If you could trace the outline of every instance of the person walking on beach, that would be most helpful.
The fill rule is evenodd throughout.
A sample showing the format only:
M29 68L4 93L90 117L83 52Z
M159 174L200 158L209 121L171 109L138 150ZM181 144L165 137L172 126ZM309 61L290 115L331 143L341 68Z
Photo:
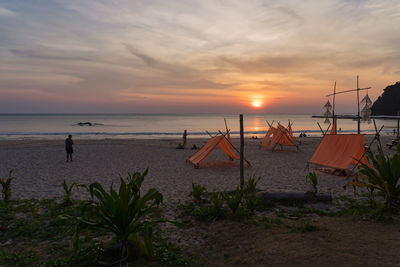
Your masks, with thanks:
M65 141L65 147L67 155L67 159L66 162L68 162L70 158L71 163L72 162L73 146L73 144L72 135L68 135L68 137Z
M183 145L181 145L185 148L186 147L187 137L187 131L185 128L183 135L182 139L183 137Z

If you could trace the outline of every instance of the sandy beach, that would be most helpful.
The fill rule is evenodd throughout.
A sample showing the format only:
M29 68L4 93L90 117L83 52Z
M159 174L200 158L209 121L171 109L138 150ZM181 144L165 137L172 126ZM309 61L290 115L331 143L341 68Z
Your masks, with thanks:
M61 184L64 179L69 183L75 182L83 184L89 184L96 181L106 186L119 184L119 173L123 176L129 172L142 171L149 167L149 173L143 185L144 190L154 187L160 190L164 196L166 203L186 200L191 190L192 182L204 185L209 191L228 190L235 189L239 182L239 166L211 167L195 169L185 160L196 151L189 149L194 144L200 146L206 143L206 139L189 139L186 150L174 149L181 140L81 140L77 139L74 146L74 160L71 164L65 162L65 154L63 141L31 141L27 140L17 141L0 141L0 175L5 177L10 169L15 169L16 178L13 182L12 198L18 199L61 197L64 193ZM262 177L258 187L262 190L272 192L294 191L303 192L309 189L305 181L307 163L320 141L319 137L300 138L301 144L298 151L292 148L288 151L279 151L273 152L258 148L261 140L245 139L245 156L253 166L245 168L245 178L254 175ZM320 192L336 195L351 194L351 190L343 191L343 186L348 180L344 177L318 172ZM225 160L226 156L217 148L210 156L209 160ZM74 197L78 199L88 198L84 189L74 193ZM388 142L392 136L384 136L382 143ZM239 139L233 139L234 144L238 147ZM366 144L373 137L366 136Z
M119 174L124 176L129 172L142 171L148 167L149 172L142 187L143 191L155 186L164 196L163 215L168 218L176 219L179 214L178 205L189 199L192 182L205 185L208 191L233 190L239 183L239 166L212 167L195 169L185 161L196 150L175 148L181 140L77 140L74 146L74 162L65 163L66 158L63 141L0 141L0 176L6 176L10 168L16 169L12 187L12 199L19 199L63 197L65 193L61 185L64 178L69 185L73 182L88 184L97 181L107 187L113 183L116 188L119 184ZM314 214L308 215L304 218L290 216L286 219L279 217L275 214L283 211L288 212L296 207L277 207L270 211L263 212L245 222L226 220L209 224L193 221L183 229L163 224L163 236L178 246L182 250L203 260L207 266L220 266L225 263L230 266L261 265L281 266L282 262L289 266L297 266L301 262L319 266L328 262L327 266L343 265L345 261L350 266L367 265L380 260L372 251L379 251L379 255L384 258L389 265L398 261L396 250L399 241L397 223L383 228L379 224L343 217L320 217ZM259 148L261 140L245 139L245 156L253 166L244 168L246 180L250 175L262 176L257 189L269 192L304 192L310 189L305 180L307 163L320 141L320 137L307 137L301 139L299 150L270 152ZM346 177L317 172L319 179L318 192L330 194L335 198L341 195L353 196L353 189L344 190L343 186L349 181ZM322 229L314 233L292 233L294 225L303 225L305 221ZM336 204L309 204L309 208L335 210ZM87 199L89 194L83 189L73 191L73 199ZM263 226L262 218L276 218L271 220L279 221L279 226ZM227 158L218 148L210 155L210 160ZM189 139L187 147L200 146L207 140ZM382 145L391 140L392 136L382 136ZM245 253L237 243L249 248ZM368 135L366 141L367 145L373 137ZM233 139L234 144L238 146L239 140ZM380 233L375 237L372 232Z

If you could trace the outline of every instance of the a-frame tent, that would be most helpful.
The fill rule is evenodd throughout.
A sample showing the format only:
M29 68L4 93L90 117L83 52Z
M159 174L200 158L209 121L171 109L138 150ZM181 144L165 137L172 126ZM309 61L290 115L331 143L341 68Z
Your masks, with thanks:
M289 130L278 123L278 127L273 127L272 124L269 124L269 129L266 134L261 144L261 146L263 146L270 150L274 151L276 146L278 145L282 148L284 146L296 146L296 148L298 148L297 144L297 140L289 133L293 131L292 130L289 122Z
M226 137L223 135L218 135L213 137L193 155L187 159L188 162L192 164L195 168L199 168L202 164L201 164L211 153L217 146L226 154L229 158L239 160L238 156L232 151L232 144L226 142Z
M365 156L364 134L328 134L323 137L321 142L314 153L309 162L310 163L326 167L337 169L345 170L352 165L358 165L361 163L366 165L370 165L369 164Z

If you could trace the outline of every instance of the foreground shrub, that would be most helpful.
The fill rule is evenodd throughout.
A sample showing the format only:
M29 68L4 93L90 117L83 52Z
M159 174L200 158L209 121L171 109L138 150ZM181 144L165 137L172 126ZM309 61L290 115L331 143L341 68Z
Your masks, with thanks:
M240 187L237 187L235 191L231 193L227 193L225 190L223 194L225 200L226 200L227 205L230 209L234 215L235 215L242 201L243 193L243 191L238 188Z
M96 182L89 185L89 191L91 196L94 201L89 202L92 209L92 213L87 212L81 217L64 216L64 218L69 219L73 218L79 222L73 239L75 248L79 248L79 227L90 227L103 229L114 234L120 249L120 263L129 257L129 248L133 246L141 253L150 257L154 256L152 240L153 227L155 223L166 222L171 222L158 216L155 212L157 207L163 200L162 194L154 188L150 189L142 196L140 190L143 181L148 172L147 168L142 174L137 172L132 175L130 174L124 179L120 177L120 185L118 193L111 185L109 193L105 191L101 184Z
M63 188L65 193L64 200L65 201L63 201L65 205L70 205L72 204L71 193L72 195L72 190L74 187L78 189L80 187L85 187L85 185L79 184L78 184L74 182L70 185L68 186L65 179L64 179L62 184L61 184Z
M211 202L213 205L213 210L216 218L221 218L224 213L224 208L223 210L224 204L224 197L223 193L219 192L218 193L212 194L210 197Z
M207 189L203 186L199 184L194 184L192 181L192 192L189 194L194 197L195 202L201 202L203 196L207 193Z
M318 179L317 175L313 172L309 172L306 176L306 180L305 178L306 183L309 183L312 188L312 193L316 194L318 190L317 185L318 187Z
M375 189L383 193L384 197L384 203L386 207L400 207L400 142L396 153L388 156L385 155L381 147L378 148L378 154L373 154L369 149L366 153L367 157L373 165L372 168L364 164L363 163L360 169L360 173L366 175L368 179L366 182L357 180L349 183L348 184L353 186L367 188L370 192Z
M256 187L258 182L260 181L261 177L260 175L257 179L255 175L252 175L247 181L243 189L244 193L247 194L256 194L257 190L257 188Z
M258 182L260 181L261 177L256 178L254 174L253 176L249 178L243 189L243 204L246 209L251 213L249 214L253 214L259 202L259 198L257 196L257 189L256 187Z
M7 206L11 198L11 181L15 178L12 174L14 170L12 168L9 172L8 179L0 178L0 183L2 187L2 196L4 201Z

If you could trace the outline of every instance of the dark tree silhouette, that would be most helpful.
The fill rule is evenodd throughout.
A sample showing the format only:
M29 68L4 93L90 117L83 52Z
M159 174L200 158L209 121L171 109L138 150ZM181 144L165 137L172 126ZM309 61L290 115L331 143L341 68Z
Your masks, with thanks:
M372 108L372 115L388 115L390 116L397 115L397 112L400 112L400 82L397 82L396 84L388 86L384 89L384 91L373 104L371 110Z

